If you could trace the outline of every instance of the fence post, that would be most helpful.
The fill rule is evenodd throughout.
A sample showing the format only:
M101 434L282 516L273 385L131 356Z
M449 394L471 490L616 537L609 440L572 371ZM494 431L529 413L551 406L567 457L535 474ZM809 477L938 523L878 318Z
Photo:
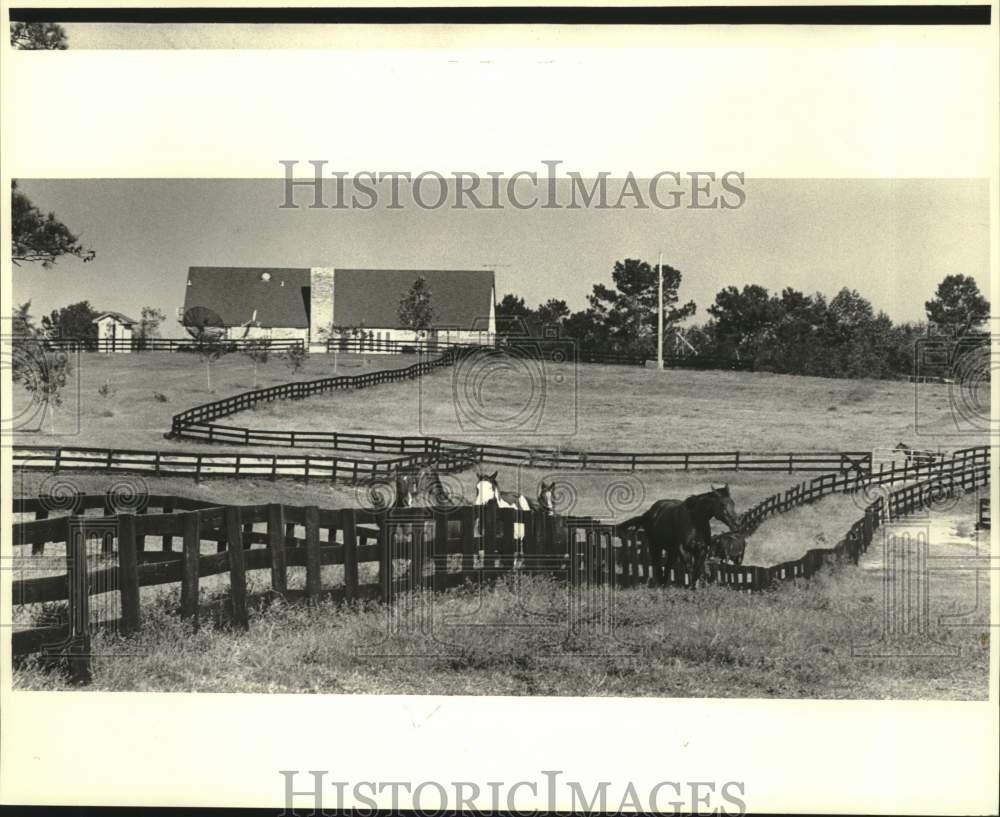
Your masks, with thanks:
M494 501L481 507L483 567L494 567L497 547L496 531L498 505Z
M44 554L45 542L33 542L31 552L32 556ZM49 516L49 511L41 507L36 513L35 520L47 519Z
M201 520L199 510L181 514L183 534L183 568L181 592L181 617L189 617L193 619L196 627L198 623L198 612L200 569L200 532Z
M273 591L283 596L287 593L287 563L285 543L285 526L283 504L273 503L268 506L268 518L267 531L271 560L271 578Z
M225 515L227 550L230 573L232 612L233 623L240 628L248 629L249 623L247 605L247 594L245 568L245 556L242 544L242 530L241 511L239 507L230 506L226 508Z
M141 624L139 578L138 573L136 522L135 516L131 514L119 514L117 518L118 522L119 585L122 616L122 632L127 635L139 631Z
M87 570L87 545L84 517L67 517L66 555L69 623L67 653L70 678L74 684L88 684L91 679L90 652L89 584Z
M357 547L356 514L354 508L346 508L340 511L342 520L344 556L344 574L345 590L347 599L352 600L357 597L359 584L359 571Z
M392 596L392 568L389 514L382 516L378 530L379 570L380 600L384 603L388 603Z
M501 569L508 570L512 569L516 560L515 553L515 524L517 516L517 510L508 508L501 510L499 514L501 530L501 560L500 565Z
M431 560L433 567L433 590L438 591L445 590L448 570L448 515L438 510L433 513L434 529L433 544L431 550Z
M472 506L463 506L460 511L460 526L462 545L462 571L464 576L474 571L475 559L478 552L475 537L475 529L476 509Z
M306 593L308 601L314 604L318 602L321 594L321 578L320 574L321 568L319 530L319 514L318 507L314 505L305 507L306 564Z

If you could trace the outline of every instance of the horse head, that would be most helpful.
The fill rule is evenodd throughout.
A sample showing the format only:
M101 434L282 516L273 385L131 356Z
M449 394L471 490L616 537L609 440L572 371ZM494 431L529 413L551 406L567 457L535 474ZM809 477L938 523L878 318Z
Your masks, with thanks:
M542 481L539 486L537 501L547 515L551 516L555 514L555 482L547 483Z
M732 530L736 530L739 526L739 519L735 509L735 505L731 497L728 483L721 486L711 485L712 489L710 494L712 501L712 515L724 523Z
M396 478L396 490L395 507L412 507L416 505L418 496L418 486L416 477L412 474L397 473Z
M497 480L498 470L490 474L485 474L477 473L476 494L475 505L484 505L492 500L499 501L500 496L500 492Z
M428 465L421 470L417 478L420 494L424 496L433 508L441 509L456 505L456 498L441 479L436 465Z

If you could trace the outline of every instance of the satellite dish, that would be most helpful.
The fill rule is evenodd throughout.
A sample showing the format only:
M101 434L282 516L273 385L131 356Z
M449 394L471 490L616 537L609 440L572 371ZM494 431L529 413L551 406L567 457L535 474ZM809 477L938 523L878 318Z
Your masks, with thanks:
M196 339L218 339L226 333L226 327L220 315L207 307L195 306L185 311L181 323L192 337Z

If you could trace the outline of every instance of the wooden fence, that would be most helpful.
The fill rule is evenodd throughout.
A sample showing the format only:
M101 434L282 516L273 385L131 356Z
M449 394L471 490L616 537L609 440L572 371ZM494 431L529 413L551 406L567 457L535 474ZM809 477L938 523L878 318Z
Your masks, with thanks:
M287 383L268 388L253 390L194 407L172 417L171 436L181 436L184 429L191 425L204 423L255 407L259 404L286 399L300 399L333 391L361 389L394 382L399 382L428 374L441 367L452 365L463 351L458 349L452 349L437 358L401 368Z
M199 423L184 427L175 437L222 444L309 448L313 449L360 452L428 454L433 456L462 455L479 463L541 468L614 470L625 471L650 470L691 470L809 472L849 471L869 473L872 467L872 451L762 452L729 451L643 452L581 451L571 449L488 444L434 437L248 428L208 423Z
M980 499L978 515L978 519L976 527L980 530L988 530L991 528L990 509L990 502L989 497L984 497Z
M494 346L433 340L419 341L401 341L368 337L362 338L347 338L327 339L326 352L398 354L414 354L421 353L438 354L454 348L489 348L511 352L515 354L550 348L562 350L562 360L569 363L599 364L633 366L644 366L651 361L650 356L581 348L571 338L499 338ZM669 368L752 370L752 362L718 357L666 355L664 359L664 367Z
M380 512L346 509L332 510L276 504L220 507L180 497L150 495L122 514L113 497L101 495L14 500L14 513L36 518L14 523L14 545L40 555L48 542L66 544L66 574L16 580L13 584L14 605L68 600L68 623L13 632L13 655L52 650L67 657L72 675L81 682L89 679L90 595L118 592L122 618L103 623L127 635L141 628L140 587L180 582L180 615L197 620L199 579L221 573L230 575L230 612L235 626L248 627L247 571L269 570L273 593L315 602L325 595L346 600L368 597L391 603L399 592L421 589L435 590L491 581L514 572L537 572L563 577L572 585L630 587L651 583L691 586L692 576L681 570L655 576L649 545L641 531L619 532L614 524L586 517L565 517L486 506L445 509L402 509ZM843 539L832 548L810 549L801 558L766 567L709 562L709 581L748 591L761 590L779 581L811 576L830 560L848 558L856 564L882 523L932 506L943 498L989 484L989 466L980 464L943 473L874 498ZM757 526L765 514L785 511L838 489L854 490L844 475L831 474L806 490L791 489L777 504L767 499L741 517L746 532ZM101 555L118 559L116 563L91 571L87 527L99 530ZM322 587L321 567L341 564L344 578L335 587ZM305 590L288 590L288 566L305 566ZM375 565L375 581L361 581L361 564ZM49 517L53 504L69 516ZM88 509L102 510L104 517L85 515ZM205 542L215 546L215 553L203 554ZM523 526L523 539L516 539L517 526ZM159 549L147 548L151 537Z
M950 458L923 465L912 462L881 464L879 470L864 474L857 471L825 474L768 497L750 508L741 516L740 529L748 534L753 532L766 518L815 501L830 494L866 491L880 492L883 486L915 482L921 485L948 484L969 474L988 473L990 464L990 446L977 446L954 451Z
M424 436L401 436L339 432L255 429L217 424L214 420L253 408L260 404L285 399L301 399L330 391L365 388L418 377L454 363L461 355L470 353L470 347L448 349L438 358L399 369L291 383L246 392L192 408L174 416L168 437L234 445L259 445L345 451L427 455L437 457L471 458L480 463L549 468L623 470L656 469L696 470L797 471L826 472L832 470L870 472L873 454L863 451L833 452L589 452L564 449L494 445Z
M153 351L160 352L198 352L203 348L213 348L233 352L263 345L273 352L283 352L294 348L305 349L303 339L277 338L246 338L220 339L217 343L205 344L193 339L147 338L61 338L27 339L27 342L39 343L47 348L72 351L115 353Z
M209 453L68 447L25 446L17 445L12 448L14 470L34 470L56 473L68 471L90 471L137 474L151 476L173 476L190 477L197 481L208 478L227 477L275 480L279 478L309 481L346 481L351 483L385 481L393 478L397 472L414 471L432 463L442 472L462 470L475 464L474 458L457 451L436 455L416 454L380 459L355 458L344 456L253 454L213 454Z

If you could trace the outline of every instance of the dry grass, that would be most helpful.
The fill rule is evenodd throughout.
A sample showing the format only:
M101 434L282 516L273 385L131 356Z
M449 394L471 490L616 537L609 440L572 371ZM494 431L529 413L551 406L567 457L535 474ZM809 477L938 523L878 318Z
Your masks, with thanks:
M878 638L882 605L882 568L874 552L857 568L832 569L812 579L751 596L713 587L698 591L640 589L616 594L616 637L566 630L567 588L537 577L484 592L452 591L434 600L435 631L449 646L446 650L411 633L387 636L388 611L376 605L308 607L279 604L255 608L249 634L229 631L225 609L226 576L214 577L203 584L203 627L196 633L177 618L177 586L143 589L145 629L132 645L141 656L96 659L94 689L317 692L876 698L984 698L988 675L983 626L941 630L939 639L960 649L960 659L852 659L850 647ZM509 422L531 389L517 373L497 375L472 393L487 408L488 442L551 444L602 450L796 450L889 448L902 438L922 447L970 445L982 440L948 438L950 412L948 386L920 386L924 419L943 436L913 439L913 385L747 373L667 371L661 374L633 368L585 366L547 369L547 391L536 435ZM214 370L215 394L205 389L204 368L195 358L166 355L84 356L80 435L19 434L17 442L171 449L206 447L161 438L173 414L201 402L252 388L252 366L238 355L222 360ZM455 398L455 371L445 369L422 380L272 406L232 418L233 425L475 437L454 413L468 395ZM560 512L618 519L638 513L656 499L705 491L711 483L729 482L738 511L811 475L774 473L644 472L633 474L499 468L502 488L532 494L541 480L560 482ZM101 493L114 483L133 480L148 491L230 503L284 502L333 508L364 505L364 490L349 486L285 481L150 479L80 474L66 478L84 493ZM862 513L851 498L833 497L765 522L748 543L747 562L765 565L797 557L811 547L833 545ZM972 572L935 583L935 615L968 611L976 594ZM15 672L15 686L28 689L62 688L63 678L30 660ZM972 508L959 504L947 536L950 545L967 549ZM408 365L400 357L345 360L341 372ZM15 474L15 495L36 496L45 474ZM261 369L261 386L293 379L278 361ZM300 380L332 375L332 358L313 358ZM472 472L448 477L452 490L471 499L475 478ZM432 652L429 658L371 656L373 649L396 653ZM59 611L19 611L21 626ZM109 404L96 391L107 380L118 390ZM267 573L254 573L250 587L264 594ZM326 568L324 584L340 583L339 568ZM121 646L101 635L97 649ZM448 620L479 624L475 627L444 626ZM289 583L301 587L301 568Z
M707 450L782 451L891 449L900 439L923 448L952 448L986 442L975 435L955 439L948 385L920 384L921 429L932 429L936 434L917 437L914 430L914 385L900 382L841 380L746 372L668 370L662 373L634 367L549 365L541 375L519 370L488 373L460 367L442 369L416 382L393 383L374 391L308 399L289 406L271 405L233 417L232 424L252 427L401 434L423 433L476 441L517 445L557 445L586 450L631 451L690 451Z
M585 596L578 630L572 633L566 625L567 587L539 577L502 583L490 590L456 590L433 599L434 636L422 635L405 621L393 631L388 610L376 604L341 606L328 602L314 608L276 603L253 611L249 633L229 631L222 599L206 597L199 631L176 617L176 592L147 606L142 635L124 644L110 636L97 638L94 651L109 653L94 660L94 690L246 692L714 697L897 698L983 699L987 695L988 653L979 637L987 630L944 630L934 635L960 651L960 658L859 659L851 656L851 646L873 643L880 634L880 577L848 567L752 596L714 587L699 591L642 589L617 592L611 603L616 622L611 634L602 634L587 618L597 612ZM21 689L65 688L63 678L31 660L15 671L14 684ZM961 605L945 600L947 610Z
M188 441L170 442L162 436L170 429L172 416L197 405L254 389L253 363L239 352L225 356L212 365L212 390L207 387L205 366L196 354L182 353L97 354L81 353L69 384L63 395L64 403L56 412L55 434L49 433L48 417L41 424L41 431L16 433L14 442L30 445L61 445L170 450L211 450L220 454L225 447ZM273 358L258 368L258 386L262 388L299 380L309 380L334 376L334 359L332 355L313 355L295 377L280 359ZM337 374L347 375L411 365L417 358L408 356L340 355ZM13 388L14 416L32 417L29 394L20 387ZM114 390L113 396L105 398L97 391L108 382ZM40 420L36 415L31 427L38 427Z
M293 402L273 403L225 422L259 428L353 431L407 435L428 434L496 443L561 445L577 449L647 451L698 450L789 451L890 448L901 439L919 447L953 447L986 442L971 434L955 441L948 385L842 380L744 372L670 370L660 373L635 367L547 364L543 370L528 364L488 372L467 364L441 370L415 381ZM204 366L196 355L159 353L105 355L85 352L78 360L79 401L72 387L57 415L56 432L18 433L15 441L26 444L55 444L224 451L224 447L164 440L172 415L196 405L253 388L253 366L245 356L232 353L213 365L213 390L207 390ZM314 355L296 378L277 358L259 367L260 387L333 375L333 355ZM341 355L338 373L345 374L410 365L415 357ZM914 431L914 388L920 389L921 426L939 433L917 437ZM27 406L28 394L15 388L15 417ZM112 398L101 397L97 390L107 383L115 390Z

